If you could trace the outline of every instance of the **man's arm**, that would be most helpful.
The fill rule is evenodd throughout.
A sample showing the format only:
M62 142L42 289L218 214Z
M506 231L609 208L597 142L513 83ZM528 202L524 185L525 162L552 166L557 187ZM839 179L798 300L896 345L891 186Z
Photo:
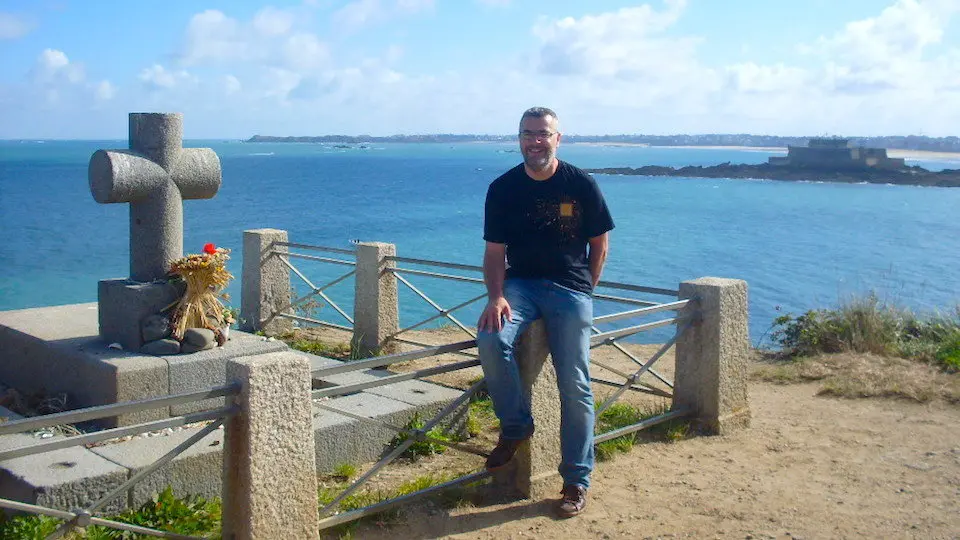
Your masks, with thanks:
M503 287L506 269L505 258L505 244L486 242L483 260L483 273L488 295L488 302L478 322L478 330L500 331L503 323L503 317L510 318L511 314L510 306L503 295Z
M591 274L593 287L595 288L599 282L607 255L609 247L608 233L604 233L600 235L589 239L589 267Z

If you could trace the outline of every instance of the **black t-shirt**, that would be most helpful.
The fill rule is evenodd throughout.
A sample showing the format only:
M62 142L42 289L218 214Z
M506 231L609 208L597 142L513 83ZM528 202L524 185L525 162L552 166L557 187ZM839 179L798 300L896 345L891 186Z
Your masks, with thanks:
M505 173L489 185L485 204L484 241L506 244L507 264L507 277L548 279L568 288L589 293L593 290L587 250L588 240L613 229L614 225L605 201L595 180L582 170L561 160L557 171L549 180L537 181L528 176L522 164Z

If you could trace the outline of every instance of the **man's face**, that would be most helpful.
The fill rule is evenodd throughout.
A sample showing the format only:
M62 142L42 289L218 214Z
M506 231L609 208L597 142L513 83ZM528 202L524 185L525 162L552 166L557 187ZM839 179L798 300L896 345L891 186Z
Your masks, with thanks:
M557 120L549 115L542 118L530 117L524 118L520 126L520 149L526 166L535 171L540 171L551 165L556 155L556 151L561 136L557 130Z

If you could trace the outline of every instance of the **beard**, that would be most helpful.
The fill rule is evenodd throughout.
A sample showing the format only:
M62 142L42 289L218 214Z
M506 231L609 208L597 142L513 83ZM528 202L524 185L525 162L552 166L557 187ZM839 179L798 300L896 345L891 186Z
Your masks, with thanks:
M555 155L555 152L546 147L545 152L538 154L532 154L525 150L522 151L522 155L526 166L535 171L540 171L546 169L552 162Z

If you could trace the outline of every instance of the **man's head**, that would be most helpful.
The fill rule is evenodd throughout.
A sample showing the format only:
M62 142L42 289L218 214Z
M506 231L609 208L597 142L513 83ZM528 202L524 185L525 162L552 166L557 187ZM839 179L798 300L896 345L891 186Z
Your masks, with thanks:
M560 143L559 121L555 112L545 107L534 107L525 111L521 118L519 129L520 148L526 166L533 171L538 172L548 169L553 163L556 157L556 150Z

